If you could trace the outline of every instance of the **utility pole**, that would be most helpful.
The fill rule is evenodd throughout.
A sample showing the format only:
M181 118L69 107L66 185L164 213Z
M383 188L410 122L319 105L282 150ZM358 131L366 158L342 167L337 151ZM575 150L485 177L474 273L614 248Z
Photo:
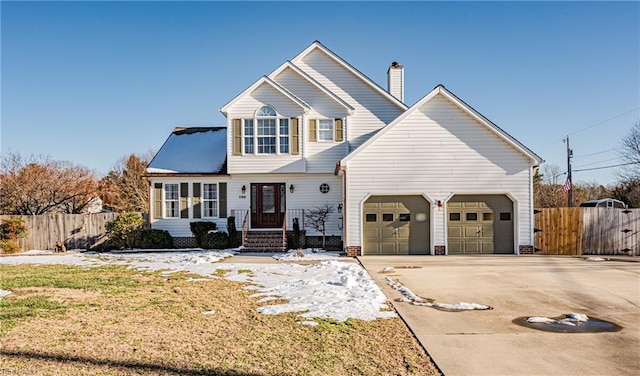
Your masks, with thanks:
M568 134L565 139L567 147L567 179L564 186L565 189L568 193L568 206L571 207L573 206L573 189L572 172L571 159L572 161L573 152L570 147L569 138Z

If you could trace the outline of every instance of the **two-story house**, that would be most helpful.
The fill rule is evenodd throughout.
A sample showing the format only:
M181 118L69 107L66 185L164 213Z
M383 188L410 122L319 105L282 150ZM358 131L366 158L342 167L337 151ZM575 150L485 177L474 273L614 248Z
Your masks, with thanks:
M296 217L306 233L308 243L318 244L319 233L305 224L305 213L327 204L334 208L325 227L331 246L346 250L349 255L370 254L412 254L531 253L533 249L533 173L541 158L440 85L411 107L404 105L404 68L395 61L388 69L388 91L382 88L323 45L316 41L296 56L234 97L220 109L227 119L226 127L206 128L176 128L148 166L151 206L150 221L153 228L168 230L178 241L191 238L189 223L198 220L214 221L224 231L228 216L234 216L237 229L243 229L248 240L256 233L271 233L282 240L284 231L290 231Z

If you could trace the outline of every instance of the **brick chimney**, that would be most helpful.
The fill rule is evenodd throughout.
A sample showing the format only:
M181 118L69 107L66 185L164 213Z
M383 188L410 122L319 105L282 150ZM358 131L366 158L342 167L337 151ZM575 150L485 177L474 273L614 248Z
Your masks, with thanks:
M389 67L387 72L388 78L388 92L399 100L404 103L404 67L397 62L392 62L391 66Z

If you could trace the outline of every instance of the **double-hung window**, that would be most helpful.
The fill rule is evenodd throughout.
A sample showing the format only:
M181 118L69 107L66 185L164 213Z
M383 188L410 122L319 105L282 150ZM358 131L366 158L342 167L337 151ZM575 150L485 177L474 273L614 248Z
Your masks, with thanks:
M334 119L320 119L318 122L318 140L323 141L334 141Z
M165 184L165 190L164 188L165 196L165 218L179 218L179 184L175 183L170 184Z
M274 108L269 106L262 106L256 113L254 119L244 119L243 126L244 154L290 154L290 143L289 139L290 135L289 118L280 118Z
M204 182L203 186L202 207L203 212L202 214L203 218L209 218L218 217L218 188L216 183L209 184Z

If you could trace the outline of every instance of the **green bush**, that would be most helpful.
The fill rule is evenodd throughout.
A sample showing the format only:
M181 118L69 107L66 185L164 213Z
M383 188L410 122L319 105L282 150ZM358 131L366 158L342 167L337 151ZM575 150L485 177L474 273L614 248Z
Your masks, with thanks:
M0 253L5 254L11 254L16 253L20 251L20 249L18 245L15 241L9 240L0 239Z
M229 238L229 247L235 247L236 245L238 233L235 224L235 216L231 216L227 218L227 227Z
M196 240L197 245L202 248L206 248L203 243L204 237L208 232L212 230L216 230L218 228L214 222L199 221L197 222L190 222L190 229Z
M126 248L130 249L139 243L141 229L144 224L144 220L141 215L136 213L129 212L121 214L112 221L107 222L105 226L107 235L110 239L115 247L120 248Z
M161 249L174 248L174 242L173 238L168 231L164 230L154 229L149 230L142 230L140 236L141 241L140 248L151 249Z
M209 249L227 249L229 242L229 238L227 232L218 231L220 232L212 232L204 235L203 242L200 248Z

